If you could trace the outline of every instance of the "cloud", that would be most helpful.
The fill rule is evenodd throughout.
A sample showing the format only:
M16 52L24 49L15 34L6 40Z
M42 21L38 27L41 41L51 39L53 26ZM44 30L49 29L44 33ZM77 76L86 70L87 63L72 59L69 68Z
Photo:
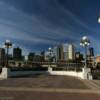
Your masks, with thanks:
M38 19L35 18L37 17L31 16L30 16L10 6L3 3L2 3L0 7L2 8L2 11L0 11L1 13L5 13L1 16L0 17L0 34L1 32L0 36L7 37L15 38L17 39L21 39L23 40L37 42L38 44L38 42L42 43L40 42L44 43L46 42L46 43L50 42L50 40L46 40L46 38L43 38L42 40L41 36L47 34L48 36L47 30ZM5 9L6 6L9 9ZM4 8L1 7L3 6ZM43 33L45 34L42 34ZM52 43L52 40L51 41Z
M33 39L33 42L42 42L47 43L51 41L51 43L56 41L55 36L57 35L56 39L57 38L62 38L62 39L64 38L66 34L63 34L63 30L65 32L69 32L69 30L65 30L65 31L61 28L57 29L57 26L56 28L52 28L54 27L48 23L48 22L41 19L37 19L36 16L31 16L25 13L20 11L21 10L18 10L12 6L8 5L4 3L0 3L2 10L0 12L4 14L2 15L1 13L0 20L0 29L2 30L0 30L2 34L0 34L1 36L5 37L9 36L8 37L19 39L25 40L26 38L26 41L32 41ZM46 40L46 38L48 39L50 40ZM6 8L8 9L5 9Z
M81 36L85 34L81 32L97 32L96 29L92 28L85 23L87 22L83 22L76 14L71 12L70 10L66 8L58 2L60 0L9 0L1 0L0 3L0 40L2 41L5 39L11 39L16 43L14 44L18 44L26 50L27 48L27 51L34 50L38 51L39 50L44 49L50 46L51 45L55 45L61 42L73 42L78 44ZM95 38L94 40L96 42L97 42ZM88 34L86 33L85 33L86 35Z

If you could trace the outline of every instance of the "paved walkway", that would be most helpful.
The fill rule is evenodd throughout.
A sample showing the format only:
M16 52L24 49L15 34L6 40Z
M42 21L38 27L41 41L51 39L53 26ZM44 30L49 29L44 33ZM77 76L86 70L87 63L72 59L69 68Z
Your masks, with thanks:
M46 87L45 88L41 86L42 87L38 87L38 85L36 88L32 87L28 87L28 85L28 81L30 80L30 82L30 83L34 81L34 79L32 80L29 79L31 79L33 78L27 79L28 78L19 79L21 80L13 78L15 79L13 80L14 79L2 80L0 82L1 82L0 89L0 100L100 100L100 84L98 84L94 81L86 80L77 79L72 77L68 77L64 78L63 76L60 77L56 76L58 77L53 77L49 76L48 79L46 76L46 81L48 80L50 82L49 86L51 84L50 88ZM51 88L52 85L51 83L55 83L53 82L55 81L58 86L60 85L60 88L57 87L55 88ZM42 84L44 84L40 82L44 82L45 81L44 77L40 77L39 76L39 80L42 79L41 81L37 81L39 82ZM66 88L69 87L68 86L64 86L62 89L61 86L62 85L64 84L66 84L70 86L71 88ZM18 81L22 81L19 86L16 86L17 83L18 85L19 83ZM61 83L59 84L58 85L56 79L59 79L57 80ZM14 86L11 86L11 83L13 85L14 82L15 85ZM22 84L27 84L27 85L23 86L25 87L21 86L22 85L24 85ZM7 82L10 84L10 85L7 85L6 81ZM80 84L82 83L83 86L82 87ZM38 78L35 78L36 81ZM65 78L65 83L63 83L64 81ZM76 85L77 88L75 88ZM74 83L69 83L72 82ZM79 85L80 85L81 86L77 86ZM56 80L52 80L54 79ZM48 83L44 83L46 84ZM84 85L84 89L83 87ZM65 89L64 87L66 87ZM73 88L71 87L75 87Z
M0 87L0 100L100 100L100 91L87 90L75 89L49 89L39 88L35 89L29 88L20 88L8 87L4 88L6 87Z
M93 93L89 94L91 93L64 93L60 92L62 93L54 92L42 92L38 91L40 92L35 91L31 92L33 91L26 92L28 91L9 91L11 92L7 91L0 91L0 100L100 100L100 96L97 94Z
M100 90L92 90L84 89L86 90L80 89L61 89L47 88L25 88L11 87L0 87L0 91L23 91L30 92L28 91L35 92L50 92L63 93L96 93L100 94Z

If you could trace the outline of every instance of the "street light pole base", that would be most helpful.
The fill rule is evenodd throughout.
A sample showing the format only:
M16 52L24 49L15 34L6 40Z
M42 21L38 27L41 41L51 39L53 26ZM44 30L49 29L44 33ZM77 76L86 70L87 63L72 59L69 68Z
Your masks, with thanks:
M92 80L93 79L91 73L91 69L89 68L84 67L83 70L83 78L87 80Z
M10 69L5 67L3 68L2 69L2 74L1 72L2 76L1 74L2 78L7 79L10 75Z

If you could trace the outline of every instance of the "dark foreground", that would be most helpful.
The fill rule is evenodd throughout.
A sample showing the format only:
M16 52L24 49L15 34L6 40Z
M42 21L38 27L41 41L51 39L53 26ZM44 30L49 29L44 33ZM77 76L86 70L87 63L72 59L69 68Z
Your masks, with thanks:
M5 91L0 91L0 100L100 100L100 96L98 94L94 94L90 93L92 94L88 93L90 94L86 93L63 93L49 92L31 92L19 91L21 92L17 91L16 92L14 91L9 91L11 92Z
M95 83L91 81L83 80L81 80L77 78L66 76L59 76L41 75L36 75L38 76L21 77L14 78L10 78L6 80L0 80L0 100L100 100L100 95L99 88L100 90L100 85L98 86L95 84L99 84L99 81Z
M9 78L6 80L0 80L0 87L21 87L36 88L58 88L73 89L88 89L88 87L79 79L74 77L66 76L59 76L43 75L35 75L37 76L22 77L13 78Z

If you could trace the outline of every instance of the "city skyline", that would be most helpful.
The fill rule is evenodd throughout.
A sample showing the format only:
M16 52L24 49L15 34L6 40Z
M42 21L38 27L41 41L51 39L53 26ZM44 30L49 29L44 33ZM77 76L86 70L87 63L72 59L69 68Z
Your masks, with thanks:
M94 48L95 52L96 55L100 54L100 46L98 45L99 41L100 25L97 21L97 17L99 17L100 13L100 1L88 0L40 0L9 0L11 1L5 0L0 0L0 43L1 41L0 46L4 43L6 39L7 39L11 40L14 45L23 48L25 53L28 52L32 52L30 51L36 52L44 50L47 50L48 47L53 47L59 44L60 43L70 43L70 42L74 43L81 52L83 48L79 46L81 37L85 35L88 36L91 42L91 46Z

